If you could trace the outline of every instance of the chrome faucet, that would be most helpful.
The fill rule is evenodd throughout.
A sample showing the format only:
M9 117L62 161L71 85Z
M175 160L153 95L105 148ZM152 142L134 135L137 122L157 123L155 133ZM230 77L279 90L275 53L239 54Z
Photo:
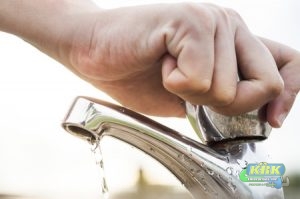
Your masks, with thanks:
M187 117L199 137L198 141L192 139L142 115L123 107L99 100L86 97L77 97L69 111L62 125L66 131L91 143L95 142L105 136L111 136L123 141L143 151L158 161L174 174L195 199L204 198L253 198L257 199L261 198L284 198L282 187L278 189L269 187L249 186L248 182L242 182L239 176L240 172L247 167L248 163L268 162L268 155L264 146L264 141L268 136L272 128L258 119L257 112L253 112L234 117L227 117L216 113L204 106L195 106L186 102L186 107Z

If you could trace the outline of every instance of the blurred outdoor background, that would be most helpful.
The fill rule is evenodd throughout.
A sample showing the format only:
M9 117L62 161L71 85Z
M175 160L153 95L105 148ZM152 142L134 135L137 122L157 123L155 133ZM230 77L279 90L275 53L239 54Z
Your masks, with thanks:
M101 191L100 186L99 171L88 144L66 133L60 125L74 98L80 94L113 102L110 98L75 76L61 65L20 39L8 34L0 32L0 139L0 199L7 198L35 198L48 199L71 198L78 199L91 198L99 198ZM145 197L149 192L149 198L189 198L189 196L174 177L163 167L139 151L125 144L107 137L103 142L104 163L108 184L114 199L141 198L137 193L142 193ZM300 50L300 1L294 0L226 0L214 1L206 1L235 9L239 12L253 33L281 42ZM290 186L286 188L286 198L296 198L296 192L299 196L300 180L300 157L298 152L300 136L299 129L300 103L299 96L292 110L281 129L274 129L269 139L269 150L275 162L286 164L286 174L290 179ZM187 122L183 119L169 118L153 118L191 137L195 137ZM159 2L180 2L178 1L149 1L119 0L115 1L98 1L99 5L105 8Z

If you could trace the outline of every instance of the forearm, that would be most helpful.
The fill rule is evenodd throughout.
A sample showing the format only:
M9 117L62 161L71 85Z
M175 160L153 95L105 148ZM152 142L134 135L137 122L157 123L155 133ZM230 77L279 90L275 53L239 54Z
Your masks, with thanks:
M81 10L88 10L92 11L96 8L90 1L86 0L42 0L44 1L36 0L2 0L0 3L0 31L11 33L25 40L49 55L55 58L58 58L58 53L62 51L60 44L62 40L66 43L68 40L69 35L75 27L77 23L73 18L73 15L81 13Z

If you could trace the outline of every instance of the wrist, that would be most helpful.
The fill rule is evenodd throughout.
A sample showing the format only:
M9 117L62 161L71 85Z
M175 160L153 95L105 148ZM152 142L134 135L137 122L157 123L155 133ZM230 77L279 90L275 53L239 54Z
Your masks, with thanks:
M91 13L99 10L99 8L90 1L84 0L29 0L25 1L13 0L8 1L0 1L0 31L4 31L15 35L25 40L55 59L60 59L60 55L69 44L72 38L71 35L76 28L81 28L77 20L82 20L87 13Z

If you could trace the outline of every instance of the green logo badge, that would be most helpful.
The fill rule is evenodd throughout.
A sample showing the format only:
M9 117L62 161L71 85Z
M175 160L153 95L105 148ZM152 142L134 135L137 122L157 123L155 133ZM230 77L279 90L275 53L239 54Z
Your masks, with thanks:
M265 186L279 189L283 186L288 186L289 184L289 180L287 176L285 182L283 182L283 176L285 172L285 168L284 164L280 164L276 163L276 164L272 163L260 162L262 163L254 164L248 164L246 168L242 170L239 176L240 180L244 182L249 182L250 187L251 186Z

